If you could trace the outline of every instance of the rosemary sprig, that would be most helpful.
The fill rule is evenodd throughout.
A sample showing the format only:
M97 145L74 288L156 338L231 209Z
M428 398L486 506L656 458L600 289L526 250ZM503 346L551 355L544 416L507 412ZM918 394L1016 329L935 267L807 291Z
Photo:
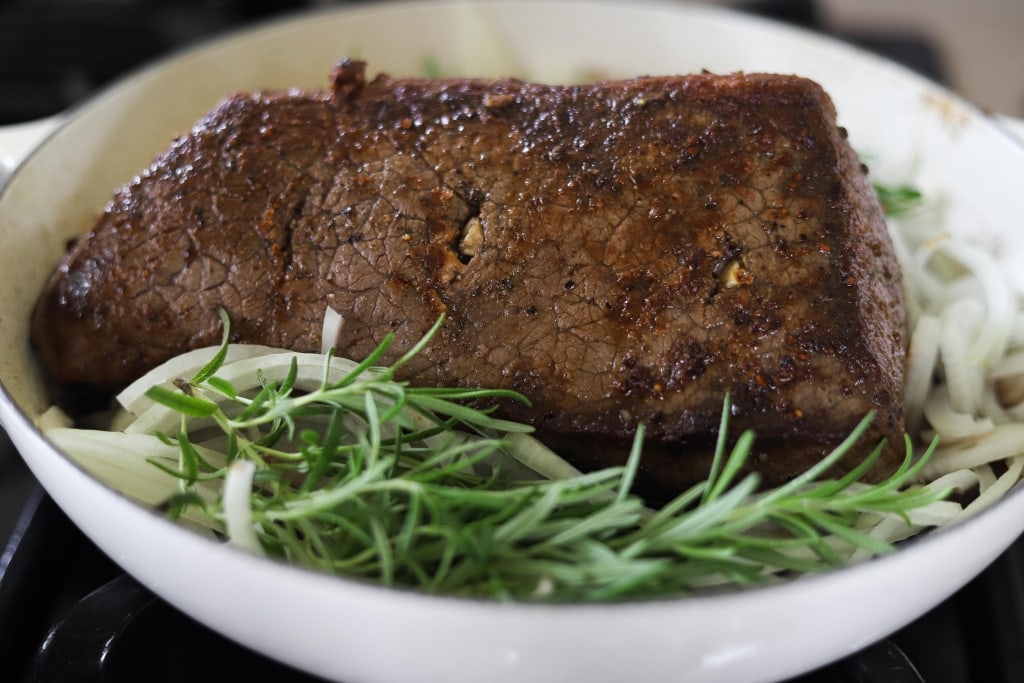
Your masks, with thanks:
M510 445L503 434L530 431L529 427L497 418L481 401L526 399L503 390L417 388L395 379L395 372L426 344L442 323L441 319L416 347L390 367L375 366L392 343L389 335L369 358L336 382L323 379L314 391L297 392L294 370L280 384L261 379L259 391L249 396L216 375L225 354L220 353L190 380L177 382L177 391L155 388L146 395L182 416L179 434L160 438L181 448L180 469L160 466L181 479L181 492L162 507L175 513L196 509L241 545L320 570L435 593L521 600L570 601L614 600L679 594L713 583L758 584L786 572L815 572L842 565L854 549L874 555L891 551L893 545L860 529L865 517L900 516L949 494L908 485L932 451L915 460L908 439L905 463L883 483L869 486L858 482L880 451L838 481L821 478L846 455L871 423L871 414L821 463L783 487L762 493L756 474L736 479L753 447L754 435L744 432L729 449L727 437L729 402L725 401L712 476L655 511L629 490L642 458L643 426L639 427L626 465L556 480L519 480L502 475ZM200 456L189 433L215 425L223 450L222 463ZM207 503L192 488L220 477L233 500ZM238 512L238 486L250 487L249 508Z
M896 217L906 215L921 205L923 197L921 191L911 185L903 184L888 184L876 183L872 185L887 216Z

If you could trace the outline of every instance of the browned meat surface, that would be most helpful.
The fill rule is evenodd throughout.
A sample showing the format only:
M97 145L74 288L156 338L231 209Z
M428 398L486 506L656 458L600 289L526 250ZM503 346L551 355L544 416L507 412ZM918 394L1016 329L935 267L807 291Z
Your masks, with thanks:
M761 441L753 466L771 481L783 480L818 459L870 410L878 411L873 437L902 438L904 325L901 279L877 202L826 94L814 83L797 77L766 75L658 77L561 88L506 80L364 80L362 64L344 63L336 70L332 90L321 93L258 93L232 96L179 139L133 182L119 190L92 230L71 250L39 299L32 334L48 373L62 387L116 389L178 351L219 342L218 305L231 313L235 339L303 350L318 349L322 314L329 304L348 320L338 344L341 354L361 358L393 329L399 355L445 313L445 328L406 376L420 384L508 386L527 394L534 406L506 408L586 467L619 462L637 422L648 425L644 486L667 492L706 474L708 452L726 391L733 396L734 429L755 428Z

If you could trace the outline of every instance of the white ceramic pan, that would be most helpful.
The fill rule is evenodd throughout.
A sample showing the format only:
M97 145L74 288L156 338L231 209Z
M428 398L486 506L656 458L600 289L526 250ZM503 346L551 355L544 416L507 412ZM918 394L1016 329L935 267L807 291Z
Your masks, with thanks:
M120 565L169 602L220 632L271 657L333 680L353 682L482 681L666 681L751 683L790 677L861 648L921 615L975 576L1024 530L1024 492L1018 488L997 505L963 525L933 535L878 561L780 586L719 596L603 606L527 606L440 598L378 588L290 568L197 537L99 484L57 452L31 424L47 403L27 342L28 311L69 237L86 230L117 184L128 180L222 96L233 90L325 85L333 62L346 55L366 58L371 69L418 75L425 59L434 59L448 75L517 75L554 82L597 73L607 76L741 70L798 73L816 79L830 92L857 148L873 156L877 175L913 168L923 188L943 194L950 231L965 231L983 245L997 245L1004 264L1024 266L1024 233L1017 229L1024 186L1024 149L981 112L910 72L859 51L804 32L720 10L648 3L509 2L467 6L444 3L391 4L336 10L278 22L204 45L142 70L57 120L55 129L17 168L0 194L0 263L4 292L0 305L0 420L44 487L77 525ZM1024 289L1024 267L1017 267L1017 286Z

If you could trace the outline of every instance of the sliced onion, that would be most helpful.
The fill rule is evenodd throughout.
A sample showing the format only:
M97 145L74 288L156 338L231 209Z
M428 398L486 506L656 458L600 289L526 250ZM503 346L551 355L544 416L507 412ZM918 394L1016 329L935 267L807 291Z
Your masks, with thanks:
M177 356L149 371L118 394L116 398L119 404L132 415L139 415L154 403L144 395L151 387L159 385L170 387L176 378L191 378L215 356L220 347L210 346L187 352ZM238 360L266 355L281 350L266 346L246 344L228 344L225 363L230 363Z
M47 437L84 469L103 483L149 506L161 505L171 496L180 491L178 481L152 465L150 459L162 460L168 467L176 468L180 452L177 447L167 445L154 436L139 434L130 435L118 432L72 428L51 428L46 431ZM195 484L195 492L208 503L217 499L219 485L201 481ZM181 518L195 526L211 528L208 516L186 510ZM216 466L223 456L213 451L197 446L198 453Z
M345 322L343 316L334 309L328 306L325 311L322 327L321 336L321 353L326 354L335 347Z
M231 383L240 395L260 388L257 370L270 381L283 382L289 374L293 358L297 366L296 388L308 391L317 389L326 378L328 382L338 382L357 367L356 362L341 358L331 358L330 367L326 367L326 357L319 354L301 353L272 349L269 354L242 358L226 364L218 371L217 376ZM179 414L161 405L145 399L151 405L123 430L128 433L152 433L173 431L180 418Z
M1024 471L1024 456L1017 456L1010 461L1007 470L981 492L979 496L970 502L964 509L957 521L971 516L993 504L1018 484Z
M222 501L227 535L230 542L238 547L250 552L262 555L263 551L254 527L251 504L252 487L255 473L255 464L248 460L235 460L229 467L225 477Z
M44 432L51 429L62 428L69 428L73 426L74 422L62 409L55 405L49 407L35 419L35 425Z
M970 244L958 241L955 245L947 244L946 248L950 255L968 268L975 279L983 289L986 312L985 323L968 350L968 357L973 361L990 367L996 364L1006 352L1018 310L1007 278L992 255Z
M1024 423L1008 423L996 426L985 438L969 443L937 448L931 460L926 466L923 473L927 477L934 478L956 470L978 467L1024 454Z
M906 420L908 432L916 433L920 428L926 400L932 385L939 350L938 339L941 328L941 323L938 317L933 315L921 315L918 319L910 339L906 374L904 403L907 416Z
M992 369L989 374L990 379L1006 379L1019 376L1024 374L1024 351L1020 350L1016 351L1003 357Z
M509 443L509 454L516 460L534 472L548 479L566 479L576 477L583 473L535 438L526 434L515 433L509 434L506 438Z
M924 415L930 424L941 437L943 442L960 441L985 435L991 432L995 427L993 420L987 418L979 418L972 412L957 412L952 403L947 387L943 385L935 388L927 397L924 407Z
M982 378L978 367L969 360L967 352L973 336L983 319L983 310L979 302L972 299L959 299L946 307L942 314L942 330L939 337L940 356L950 403L955 412L972 414L977 411L980 401L980 389Z

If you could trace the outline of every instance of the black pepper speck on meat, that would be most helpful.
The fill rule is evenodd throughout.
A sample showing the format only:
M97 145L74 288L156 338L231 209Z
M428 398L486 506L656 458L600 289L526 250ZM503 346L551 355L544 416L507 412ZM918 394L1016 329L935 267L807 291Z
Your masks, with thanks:
M391 357L405 352L445 313L446 325L404 376L418 384L505 387L523 392L533 405L503 405L504 415L533 423L539 435L585 469L622 462L637 424L645 423L649 437L639 486L657 498L705 477L724 397L731 394L733 431L751 428L760 436L751 467L773 484L804 470L842 439L869 410L877 413L868 445L887 437L891 443L874 473L890 470L902 444L905 323L902 283L877 199L823 89L807 79L786 75L747 74L647 77L574 86L541 85L512 80L365 78L365 64L348 60L338 65L325 91L234 94L226 99L116 194L91 231L77 242L48 283L33 314L33 338L47 374L62 393L114 391L176 353L219 342L218 306L228 309L235 340L316 351L325 307L340 311L346 322L336 344L340 354L358 358L369 353L389 330L397 334Z

